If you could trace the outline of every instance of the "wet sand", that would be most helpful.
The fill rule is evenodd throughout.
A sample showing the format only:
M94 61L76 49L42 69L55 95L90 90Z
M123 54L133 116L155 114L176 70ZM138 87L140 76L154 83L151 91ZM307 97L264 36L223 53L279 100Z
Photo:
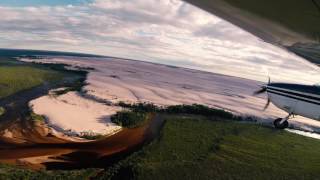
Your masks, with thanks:
M4 148L0 148L0 162L20 165L23 164L33 168L60 169L71 169L95 167L106 167L123 158L135 151L144 144L149 142L156 137L160 131L163 124L163 120L161 117L153 115L150 120L149 123L142 127L131 129L125 129L125 128L118 133L100 140L87 142L75 142L51 143L39 143L32 145L19 145L14 147Z

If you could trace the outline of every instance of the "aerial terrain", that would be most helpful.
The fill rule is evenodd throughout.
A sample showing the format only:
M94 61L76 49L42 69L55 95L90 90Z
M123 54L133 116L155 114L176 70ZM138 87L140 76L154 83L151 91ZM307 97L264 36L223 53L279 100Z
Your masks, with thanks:
M277 130L272 128L272 122L275 117L281 117L286 114L271 105L266 111L262 111L266 101L264 96L254 96L253 92L258 89L262 82L196 70L133 60L110 57L71 55L66 54L56 55L30 55L27 51L20 55L3 55L1 59L0 80L2 87L0 104L2 111L1 116L0 147L1 177L34 179L32 178L99 179L166 179L174 177L178 179L185 178L211 178L223 179L240 177L244 179L262 179L272 177L276 178L311 179L318 176L320 140L316 139L319 128L319 122L299 117L294 119L289 130ZM196 174L191 171L196 170ZM266 176L271 172L271 176Z
M74 180L101 179L242 179L246 180L273 179L320 179L320 121L295 115L289 118L289 126L284 129L274 128L274 119L289 117L287 113L273 105L266 86L276 82L302 84L317 90L320 76L320 0L272 0L259 2L252 0L109 0L61 0L57 1L45 0L16 1L2 0L0 4L0 92L0 179L70 179Z

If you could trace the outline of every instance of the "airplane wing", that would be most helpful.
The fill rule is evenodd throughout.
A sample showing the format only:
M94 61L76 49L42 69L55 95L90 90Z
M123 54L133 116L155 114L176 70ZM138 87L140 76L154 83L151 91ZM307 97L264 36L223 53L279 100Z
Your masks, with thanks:
M226 20L255 35L267 42L282 46L313 63L320 65L320 0L259 0L184 0Z

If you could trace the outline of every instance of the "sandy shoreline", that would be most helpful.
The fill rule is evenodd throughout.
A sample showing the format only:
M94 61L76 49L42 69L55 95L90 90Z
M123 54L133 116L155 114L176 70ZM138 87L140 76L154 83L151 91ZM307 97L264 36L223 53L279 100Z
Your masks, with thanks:
M108 166L108 163L116 160L120 160L122 156L118 154L126 155L133 152L139 148L145 143L150 141L154 138L158 136L164 121L161 117L152 115L149 122L141 127L130 129L124 128L119 132L111 136L106 137L93 141L53 141L46 136L47 141L43 143L38 143L33 146L25 144L11 147L0 148L0 163L13 164L34 169L54 169L85 168L99 167L104 168ZM34 138L42 138L42 136L31 137ZM31 132L27 133L30 137Z
M196 103L227 110L237 114L258 117L271 124L272 118L285 116L285 113L271 105L267 111L261 111L266 102L264 95L256 97L251 94L259 87L259 82L246 79L187 69L149 63L111 58L78 58L54 57L56 58L40 59L36 61L68 64L74 67L90 67L95 69L89 72L86 86L82 89L87 90L85 95L77 92L70 92L57 96L51 93L28 102L35 113L46 116L47 122L36 122L28 121L29 125L15 124L2 134L2 141L10 145L10 150L7 146L1 150L0 162L14 164L37 169L45 168L50 169L67 167L77 165L81 167L90 167L94 165L105 166L106 159L112 159L114 153L127 153L128 148L132 151L146 140L152 138L145 135L148 133L155 136L149 128L154 126L148 125L133 129L122 128L110 122L110 116L123 108L114 105L119 101L134 102L150 102L164 106L179 104L191 104ZM311 126L320 127L319 122L299 117L290 122L295 126L305 130L313 131ZM106 135L106 137L93 141L77 138L83 132L89 132ZM152 117L151 123L158 124L156 130L160 131L163 120L159 117ZM294 133L316 138L318 135L292 130L287 130ZM102 103L96 99L111 103ZM28 62L33 60L23 59ZM89 163L86 158L90 159Z
M89 73L86 81L87 85L83 87L87 95L113 103L121 101L132 103L143 102L151 102L158 105L164 106L180 104L192 104L196 103L227 110L240 115L249 116L255 116L266 120L271 123L273 118L278 117L285 117L286 114L272 105L265 111L262 110L266 102L264 95L260 96L253 96L253 92L258 89L261 83L256 81L195 70L137 61L133 61L115 58L90 58L68 57L49 57L44 59L21 59L22 61L48 63L60 63L69 65L74 68L80 67L93 68ZM88 130L93 132L109 134L120 128L111 123L109 117L121 109L89 100L74 93L69 93L53 99L47 96L32 101L33 108L36 113L46 116L51 124L68 131L79 133ZM309 126L320 127L320 122L299 117L291 121L297 126Z
M89 99L85 99L79 94L75 92L68 92L68 93L56 97L51 95L44 96L34 100L29 103L29 105L36 114L44 115L48 121L49 126L59 131L69 135L75 135L96 134L109 135L119 131L121 128L110 121L110 116L121 110L121 107L110 106L104 105Z

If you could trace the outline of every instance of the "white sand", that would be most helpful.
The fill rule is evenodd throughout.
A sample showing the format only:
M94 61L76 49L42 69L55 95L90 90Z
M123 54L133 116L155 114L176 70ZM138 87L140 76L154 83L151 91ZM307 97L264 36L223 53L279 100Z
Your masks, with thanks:
M56 97L50 95L41 97L30 102L30 105L35 113L45 116L48 121L48 124L58 130L63 131L70 134L81 134L91 132L95 134L110 134L119 130L121 127L114 124L110 121L110 115L114 114L121 109L119 107L109 106L104 105L91 100L86 99L74 92L69 92L69 93Z
M74 66L87 67L91 67L96 69L89 73L87 81L90 84L83 88L88 90L88 94L107 100L114 102L122 101L131 102L152 102L159 105L190 104L196 103L221 108L244 115L252 115L263 118L285 117L287 114L272 105L265 111L261 111L266 103L265 95L258 97L252 95L254 91L259 88L260 82L234 77L227 76L206 72L181 68L175 68L162 65L136 61L125 60L113 58L89 58L55 57L42 60L37 60L21 59L24 61L38 61L50 63L62 63ZM68 105L62 105L62 102L45 97L44 99L39 99L32 102L39 105L34 107L35 111L47 115L53 124L57 124L61 127L66 128L72 127L76 125L78 130L84 130L88 129L102 131L102 125L95 124L97 127L89 125L94 122L100 115L105 115L101 112L97 113L94 108L88 109L82 104L72 108ZM300 117L293 120L302 123L320 127L320 122ZM104 109L106 114L111 114L117 111L111 107L98 107ZM76 99L74 94L68 94L67 96L59 97L69 101ZM79 119L73 113L83 111L83 118ZM59 106L66 107L53 110ZM53 108L47 108L47 103Z

